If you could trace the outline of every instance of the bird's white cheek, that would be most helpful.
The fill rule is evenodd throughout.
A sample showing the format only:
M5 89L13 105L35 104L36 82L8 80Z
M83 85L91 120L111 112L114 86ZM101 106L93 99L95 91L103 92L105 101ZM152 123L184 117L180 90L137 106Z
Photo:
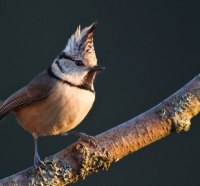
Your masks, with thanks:
M64 79L72 83L72 84L79 85L83 83L84 78L87 74L87 72L85 71L76 71L72 72L72 71L69 73L64 74Z

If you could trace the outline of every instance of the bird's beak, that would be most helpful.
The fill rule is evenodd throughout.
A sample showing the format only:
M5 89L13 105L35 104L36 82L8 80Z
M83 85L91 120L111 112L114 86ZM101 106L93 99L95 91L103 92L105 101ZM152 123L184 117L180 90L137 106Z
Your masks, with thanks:
M96 65L98 66L95 66L91 68L91 72L95 72L105 70L105 67L103 66Z

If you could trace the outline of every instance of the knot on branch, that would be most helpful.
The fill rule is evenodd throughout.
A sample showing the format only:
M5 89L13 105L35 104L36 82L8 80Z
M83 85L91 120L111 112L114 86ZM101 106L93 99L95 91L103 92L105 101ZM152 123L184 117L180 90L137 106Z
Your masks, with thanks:
M78 172L77 180L81 178L81 179L85 179L85 177L89 175L93 172L98 172L99 169L108 170L109 167L111 163L108 155L109 153L104 149L102 149L101 153L94 148L95 149L93 149L85 144L86 143L77 143L74 149L74 155L73 155L76 161L80 163L79 169L77 170Z
M72 176L72 169L69 164L64 164L58 157L54 156L47 158L44 161L44 165L41 165L38 170L36 169L30 171L30 185L46 185L51 186L60 185L64 185Z
M194 97L190 92L186 92L188 93L185 93L178 95L175 97L173 103L172 101L173 108L173 112L172 110L171 116L173 120L173 122L175 126L175 128L178 133L182 131L188 131L190 128L191 123L190 120L192 116L191 117L190 109L191 111L190 105Z

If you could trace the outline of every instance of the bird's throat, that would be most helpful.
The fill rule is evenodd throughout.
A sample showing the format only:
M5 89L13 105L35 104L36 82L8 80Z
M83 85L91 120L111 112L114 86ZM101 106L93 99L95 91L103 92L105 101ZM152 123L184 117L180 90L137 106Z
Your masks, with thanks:
M95 72L92 73L90 72L86 75L82 84L78 85L76 85L66 80L64 80L59 77L55 74L54 73L52 70L52 69L51 65L47 70L47 72L50 77L55 79L65 84L67 84L73 87L78 87L76 88L83 89L89 91L93 93L95 93L95 91L93 89L93 84L94 78L96 74Z

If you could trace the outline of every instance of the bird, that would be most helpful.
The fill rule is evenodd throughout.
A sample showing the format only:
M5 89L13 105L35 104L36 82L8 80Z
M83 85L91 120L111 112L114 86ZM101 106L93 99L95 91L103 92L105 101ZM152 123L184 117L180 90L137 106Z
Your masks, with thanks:
M38 153L38 137L42 136L57 135L68 133L73 133L80 136L88 136L78 132L71 130L81 123L92 107L95 100L94 80L97 72L105 69L104 66L97 65L97 60L94 47L93 38L97 22L95 22L81 30L80 24L69 39L66 46L50 65L49 67L39 74L34 77L28 84L14 93L6 99L0 101L0 123L5 118L7 114L11 113L15 115L18 122L25 130L32 134L34 141L34 165L39 166L42 162Z

